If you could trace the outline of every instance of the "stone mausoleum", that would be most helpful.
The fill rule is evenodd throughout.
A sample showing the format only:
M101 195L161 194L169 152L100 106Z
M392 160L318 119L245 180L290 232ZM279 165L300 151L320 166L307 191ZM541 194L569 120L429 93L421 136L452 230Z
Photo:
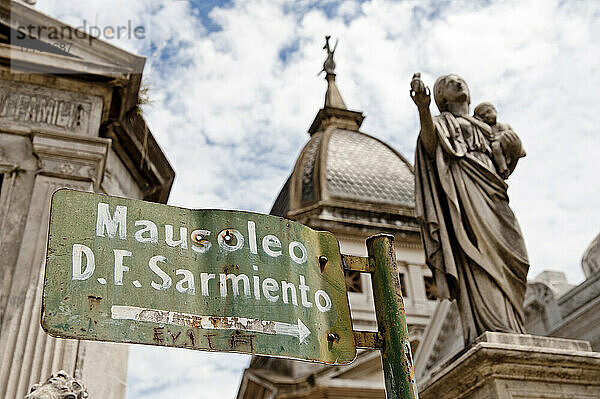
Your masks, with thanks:
M65 28L64 24L39 12L20 1L1 1L0 7L0 397L4 399L24 398L30 387L62 369L85 382L91 398L121 399L125 397L128 349L127 345L51 338L40 327L41 288L45 257L50 198L55 191L63 187L80 190L166 203L174 177L174 171L150 132L138 107L144 59L84 34L70 36L68 50L53 45L56 40L43 34ZM15 42L19 26L44 27L40 36Z

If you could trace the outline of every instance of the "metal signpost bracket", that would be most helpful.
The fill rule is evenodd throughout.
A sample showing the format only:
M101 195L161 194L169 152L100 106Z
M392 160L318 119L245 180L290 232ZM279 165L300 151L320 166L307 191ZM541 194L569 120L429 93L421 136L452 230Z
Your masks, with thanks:
M345 270L356 271L371 274L378 327L378 332L354 331L356 348L377 349L381 351L387 399L418 399L418 393L414 375L413 363L399 276L393 245L393 235L381 234L367 238L368 257L342 255L342 264Z

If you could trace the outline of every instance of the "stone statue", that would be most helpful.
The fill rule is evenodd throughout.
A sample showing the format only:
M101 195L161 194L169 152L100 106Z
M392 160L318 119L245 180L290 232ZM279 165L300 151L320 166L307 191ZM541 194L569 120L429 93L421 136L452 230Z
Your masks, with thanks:
M320 72L324 72L327 74L334 74L336 65L333 58L335 51L337 47L338 41L337 41L332 51L329 44L330 36L325 36L326 42L323 48L327 51L327 57L323 64L323 68Z
M82 382L72 377L64 371L62 370L57 373L53 374L47 381L42 384L35 384L31 389L29 394L24 399L81 399L88 398L87 390Z
M434 98L441 114L432 118L430 111L430 93L417 72L411 82L411 96L418 109L421 127L415 155L415 190L416 212L419 222L428 266L432 269L440 296L457 300L466 346L485 331L524 333L523 305L529 264L521 231L515 216L509 206L507 187L494 162L491 145L493 140L492 127L469 114L470 94L466 81L456 75L445 75L437 79L434 86ZM502 149L507 159L515 163L506 175L510 174L523 151L520 138L512 132L503 134Z

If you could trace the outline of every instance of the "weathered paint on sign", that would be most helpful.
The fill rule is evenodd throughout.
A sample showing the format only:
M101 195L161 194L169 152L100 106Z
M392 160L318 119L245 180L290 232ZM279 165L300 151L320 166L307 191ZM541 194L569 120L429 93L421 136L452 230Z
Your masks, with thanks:
M338 242L331 233L315 231L303 225L278 217L245 212L218 210L191 210L147 202L68 190L61 190L53 194L43 299L42 326L49 334L58 337L159 345L214 351L229 351L278 356L338 364L349 364L355 357L356 351Z

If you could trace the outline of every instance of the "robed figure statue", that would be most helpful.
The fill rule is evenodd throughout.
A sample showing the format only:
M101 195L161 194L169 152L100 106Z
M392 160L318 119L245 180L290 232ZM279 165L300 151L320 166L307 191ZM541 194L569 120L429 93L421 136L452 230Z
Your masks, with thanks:
M433 96L441 114L432 118L430 111L430 92L416 73L411 83L411 96L418 109L421 127L415 155L416 201L416 212L419 222L428 266L432 269L440 298L456 299L460 313L465 343L469 344L484 331L524 333L523 303L529 264L521 231L515 216L509 206L506 183L499 173L492 154L492 142L500 138L495 137L490 126L479 118L469 115L470 93L466 82L457 75L446 75L436 79ZM510 164L507 169L512 172L519 158L524 155L520 138L510 129L502 138L502 147Z

